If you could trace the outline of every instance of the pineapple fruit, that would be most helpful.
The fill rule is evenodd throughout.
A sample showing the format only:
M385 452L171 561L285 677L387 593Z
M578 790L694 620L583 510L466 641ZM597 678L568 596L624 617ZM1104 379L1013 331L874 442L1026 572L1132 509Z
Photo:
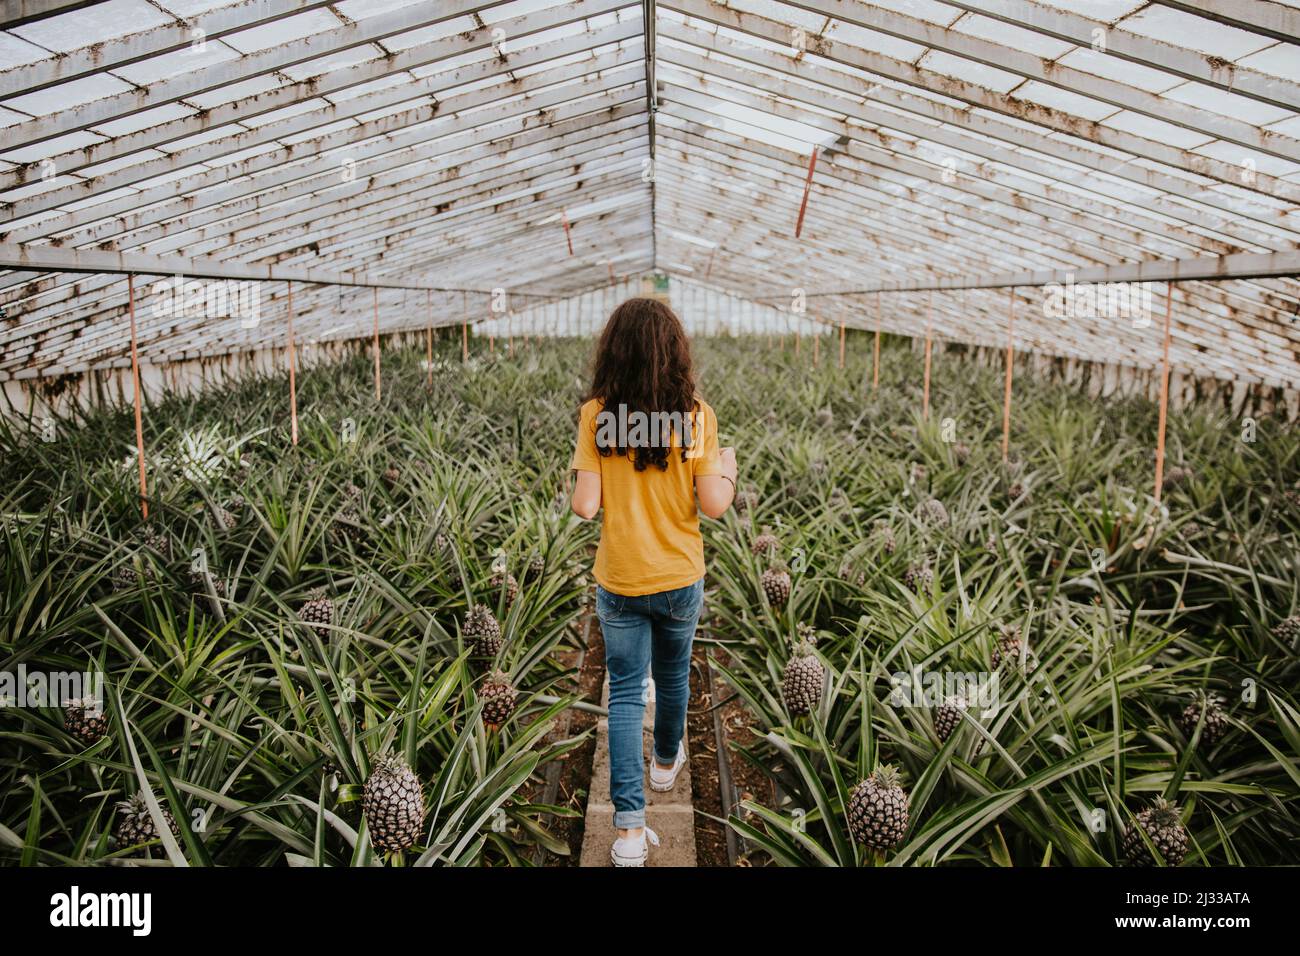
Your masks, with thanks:
M1005 663L1020 669L1022 661L1022 638L1020 628L1013 625L1004 625L999 628L999 635L991 654L991 670L996 671ZM1033 652L1025 645L1023 655L1023 662L1026 670L1031 672L1038 666Z
M940 528L949 526L951 522L948 511L942 502L935 498L930 498L918 504L916 511L916 517L924 524Z
M758 556L774 556L779 550L779 539L771 533L771 529L765 526L759 535L755 537L751 545L751 552Z
M1282 620L1272 628L1271 633L1273 637L1283 644L1294 646L1300 643L1300 615L1294 615Z
M330 633L330 626L333 622L335 609L333 600L327 597L324 587L319 587L314 589L307 594L307 599L299 609L299 617L302 622L312 627L316 634L323 640L328 640Z
M969 459L971 453L970 449L965 443L957 442L952 447L952 452L955 463L959 466L965 465Z
M1122 840L1122 851L1130 866L1149 867L1157 865L1147 841L1153 846L1166 866L1175 867L1181 864L1188 850L1189 839L1177 807L1169 804L1162 798L1157 798L1152 806L1136 814L1136 823L1127 825Z
M762 572L760 583L767 600L774 609L779 609L784 607L790 596L792 588L792 582L790 574L786 570L776 567L770 567Z
M95 743L108 732L108 717L101 704L92 698L79 698L66 702L64 709L64 724L66 731L87 747Z
M919 595L927 592L933 587L934 573L927 560L921 563L909 565L904 572L902 579L904 585L914 593Z
M130 798L117 804L118 821L114 831L115 840L119 848L134 847L159 838L158 831L145 799L142 793L137 793ZM164 806L160 806L161 814L165 823L174 837L180 838L180 830L171 812Z
M331 532L337 541L351 543L353 547L359 549L363 548L368 544L369 536L368 531L357 508L349 505L342 508L336 513L331 528Z
M1191 468L1181 465L1177 465L1170 468L1165 472L1163 480L1163 490L1168 491L1190 484L1194 479L1194 473Z
M541 579L545 571L545 560L541 553L534 553L530 558L525 570L524 576L525 581L530 583Z
M504 605L507 609L511 607L519 595L519 584L515 577L507 571L496 571L490 577L488 586L494 596L504 595Z
M421 834L425 814L422 787L416 774L401 757L390 754L377 758L365 783L362 796L363 813L372 843L381 852L387 853L404 851L415 845Z
M499 670L493 672L479 690L479 697L482 704L482 721L491 731L499 728L513 713L517 703L517 693L507 674Z
M792 656L785 666L781 690L783 700L787 709L792 716L808 715L816 708L822 697L825 669L813 652L815 637L811 627L801 624L798 628L800 635Z
M745 489L736 494L735 499L735 505L736 509L739 514L747 514L758 506L759 498L757 493L749 489Z
M895 534L889 522L884 519L877 519L874 524L873 539L882 549L885 554L891 555L895 552L897 545Z
M214 506L211 516L215 531L229 531L234 529L238 526L239 520L238 516L234 512L223 506Z
M898 773L892 766L885 765L879 767L851 791L846 810L850 832L857 842L874 849L889 849L901 843L906 834L909 820L909 795L902 786Z
M465 638L471 645L473 656L481 658L496 658L504 643L500 626L492 612L485 604L475 604L468 611L462 631Z
M1201 742L1208 747L1214 746L1224 735L1228 729L1227 719L1222 709L1222 700L1215 696L1200 695L1183 709L1177 720L1180 730L1190 742L1199 722L1201 726ZM1203 710L1205 716L1202 724L1201 718Z
M941 743L946 742L955 730L960 726L965 712L968 708L968 704L964 697L955 696L946 699L935 711L933 718L933 723L936 734Z

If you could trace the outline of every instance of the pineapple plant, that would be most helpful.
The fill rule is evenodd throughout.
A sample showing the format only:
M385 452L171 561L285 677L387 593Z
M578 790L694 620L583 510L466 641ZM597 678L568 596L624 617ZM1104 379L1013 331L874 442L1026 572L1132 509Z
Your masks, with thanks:
M938 498L930 498L921 502L916 509L916 516L922 523L935 527L947 527L950 523L949 513L943 503Z
M816 708L822 697L825 669L814 653L815 634L810 626L799 624L799 637L791 657L784 669L781 689L782 697L787 709L792 716L808 715Z
M780 545L778 538L772 533L770 527L764 526L759 535L755 537L751 545L751 552L758 556L774 556L779 550Z
M67 701L64 707L64 726L68 732L85 746L92 745L104 736L108 729L108 717L100 702L93 698L79 698Z
M425 813L423 791L418 777L401 756L386 754L376 759L364 786L362 796L362 809L371 840L376 849L384 853L400 853L415 845L421 834Z
M1189 845L1189 838L1177 807L1158 797L1152 806L1137 813L1135 823L1131 823L1126 827L1122 840L1122 851L1129 865L1136 867L1150 867L1156 865L1149 842L1166 866L1177 867L1184 861Z
M301 606L299 610L299 618L305 624L311 627L322 640L328 640L335 610L334 601L328 597L324 587L319 587L311 590L307 595L307 599Z
M1020 627L1012 625L999 626L999 633L991 654L991 670L998 671L1004 663L1020 668L1022 660L1022 637ZM1031 649L1025 644L1023 650L1024 668L1031 673L1037 667L1037 661Z
M519 584L515 577L507 571L500 570L493 573L489 580L489 589L495 594L504 595L504 604L507 609L511 607L519 595Z
M498 670L491 673L478 692L482 705L482 721L490 729L495 730L508 720L513 713L517 703L517 692L507 674Z
M1227 732L1229 725L1222 707L1222 699L1216 696L1200 694L1182 710L1177 719L1178 727L1185 737L1190 741L1199 723L1201 724L1201 741L1208 747L1213 747ZM1202 724L1202 712L1205 717Z
M784 607L790 596L792 588L792 582L790 574L784 568L773 566L763 571L760 580L762 590L773 609L779 609Z
M897 846L905 837L909 821L909 795L902 786L898 772L890 765L879 766L872 774L857 784L851 792L846 810L850 832L857 842L873 849L884 850Z
M114 835L117 846L123 848L138 846L159 838L157 827L142 793L137 793L130 798L117 804L118 821L114 831ZM160 806L161 814L166 825L174 837L180 838L180 830L171 812L164 806Z
M475 604L467 612L462 631L465 638L470 644L474 656L482 658L495 658L504 644L500 626L492 612L486 605Z
M965 698L960 696L954 696L946 699L935 711L933 718L933 723L936 734L941 743L946 741L961 724L964 714L968 708L968 704Z

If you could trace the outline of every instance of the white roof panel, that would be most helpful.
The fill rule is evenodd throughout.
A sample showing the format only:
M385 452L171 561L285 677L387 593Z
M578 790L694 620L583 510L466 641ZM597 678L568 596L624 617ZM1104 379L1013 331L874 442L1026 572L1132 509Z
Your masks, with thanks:
M484 291L504 285L517 297L568 297L609 283L609 262L625 275L671 266L755 297L796 286L823 293L816 306L825 321L864 322L854 285L884 277L925 285L937 276L978 277L1250 253L1286 257L1300 247L1300 69L1293 44L1172 6L1140 0L1036 0L1042 19L1015 17L1016 4L907 1L660 0L656 5L658 113L648 114L643 5L624 0L522 0L494 5L416 0L340 0L303 11L298 0L93 0L83 8L0 32L1 120L0 198L9 213L0 245L93 272L0 274L0 300L23 319L0 328L0 378L121 362L125 343L121 287L91 255L118 249L139 269L272 267L280 277L305 269L450 290L434 294L441 322L480 318ZM1181 367L1278 383L1300 381L1300 333L1288 320L1300 304L1300 281L1279 277L1199 282L1175 317L1172 359ZM1102 323L1036 324L1026 315L1022 338L1047 352L1152 364L1160 342L1153 330L1116 335ZM146 361L251 348L285 333L276 316L250 331L219 323L143 323L141 352ZM1002 315L993 292L937 293L936 329L983 344L1001 341ZM340 313L337 288L302 284L303 339L369 333L369 323ZM177 49L176 21L222 8L201 54ZM792 235L812 150L818 155L802 238ZM1091 49L1091 24L1113 24L1113 54ZM916 311L897 310L893 330L915 333ZM409 323L402 310L384 311L385 329ZM563 212L572 224L573 256L558 225ZM654 187L642 176L654 148Z

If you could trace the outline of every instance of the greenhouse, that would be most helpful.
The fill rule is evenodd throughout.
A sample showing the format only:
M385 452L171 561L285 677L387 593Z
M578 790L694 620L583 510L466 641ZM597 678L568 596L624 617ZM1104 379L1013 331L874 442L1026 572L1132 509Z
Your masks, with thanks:
M512 0L0 0L0 863L34 868L607 867L1237 868L1300 863L1300 30L1295 0Z

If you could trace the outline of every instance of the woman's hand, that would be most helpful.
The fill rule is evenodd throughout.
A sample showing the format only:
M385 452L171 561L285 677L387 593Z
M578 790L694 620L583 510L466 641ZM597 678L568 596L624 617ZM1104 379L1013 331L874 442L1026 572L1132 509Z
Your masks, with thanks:
M721 449L719 457L722 468L722 475L731 479L734 484L738 479L738 469L734 447L729 446Z

